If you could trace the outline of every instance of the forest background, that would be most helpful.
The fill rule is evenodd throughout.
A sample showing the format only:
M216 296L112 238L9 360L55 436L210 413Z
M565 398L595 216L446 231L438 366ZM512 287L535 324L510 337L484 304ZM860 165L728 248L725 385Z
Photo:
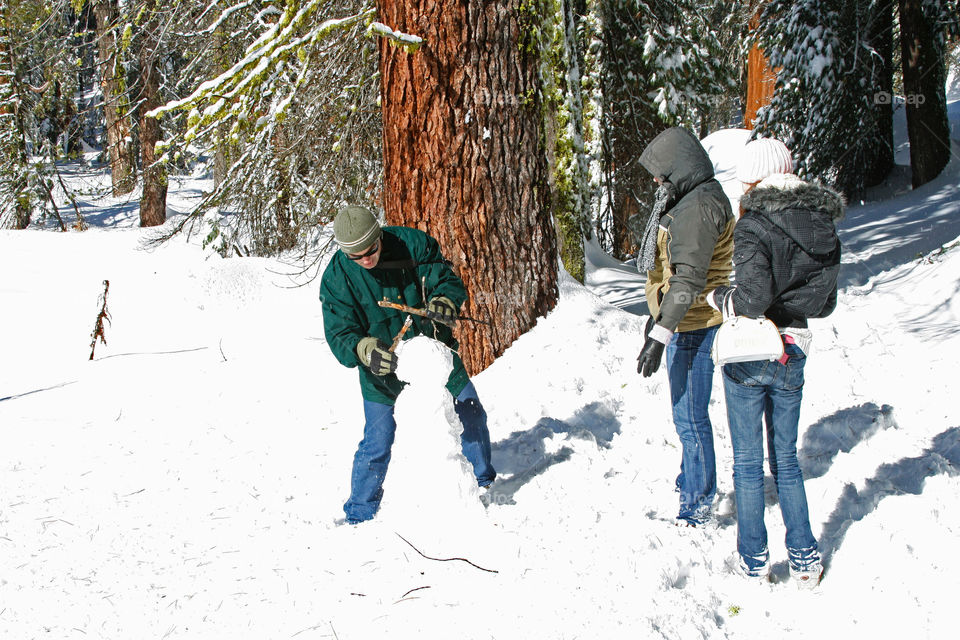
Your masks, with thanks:
M766 2L595 0L422 1L299 0L0 0L0 228L48 227L82 232L86 225L77 193L60 178L60 167L89 159L111 170L111 195L138 203L142 227L157 227L156 242L182 232L203 234L205 245L225 256L285 256L315 275L331 243L326 225L343 204L364 204L383 214L386 223L420 227L436 236L466 284L471 298L463 313L489 322L465 327L464 360L473 373L487 366L557 303L559 264L581 282L584 276L584 242L593 238L616 259L629 259L650 208L654 182L636 161L645 145L667 126L686 126L701 136L729 127L752 128L756 136L776 135L791 147L800 176L823 181L856 200L871 186L928 183L947 165L951 152L946 98L947 70L958 63L960 4L955 0L770 0ZM213 185L191 212L168 217L166 194L169 176L209 170ZM772 97L756 114L746 109L751 50L767 55ZM894 165L893 112L906 109L911 166Z

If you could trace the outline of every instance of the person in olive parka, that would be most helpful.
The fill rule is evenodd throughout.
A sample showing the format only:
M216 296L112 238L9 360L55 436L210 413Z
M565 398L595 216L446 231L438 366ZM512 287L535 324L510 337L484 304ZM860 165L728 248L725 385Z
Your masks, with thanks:
M441 322L416 315L404 338L426 334L453 349L454 367L446 386L454 398L454 406L463 426L462 448L482 488L495 479L486 414L456 350L458 345L450 328L467 296L463 283L442 255L438 242L426 233L413 228L390 226L381 228L373 213L360 206L347 206L334 219L334 236L340 247L323 273L320 290L325 336L333 355L346 367L358 367L365 418L364 435L355 454L351 480L351 494L344 507L347 522L354 524L373 518L379 507L396 428L393 412L395 401L405 383L396 378L397 355L390 350L391 342L400 331L407 314L377 305L383 299L428 311Z
M680 502L677 525L698 526L710 520L716 491L716 468L712 425L708 413L714 369L710 348L723 316L706 303L704 292L728 284L732 266L734 216L728 198L715 178L712 162L697 138L683 128L670 128L658 135L644 150L638 161L652 174L659 185L652 214L644 234L637 268L647 272L646 296L651 315L647 324L645 344L638 358L638 372L647 377L657 371L665 351L673 418L682 447L681 469L676 481Z

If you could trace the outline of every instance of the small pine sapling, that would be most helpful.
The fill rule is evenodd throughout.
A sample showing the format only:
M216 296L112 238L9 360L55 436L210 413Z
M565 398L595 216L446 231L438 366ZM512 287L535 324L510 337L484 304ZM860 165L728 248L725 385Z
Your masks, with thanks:
M104 329L104 320L109 325L111 321L107 306L107 295L109 287L109 280L103 280L104 290L99 299L100 305L100 310L97 316L92 334L90 360L94 359L95 348L98 337L102 343L106 345Z

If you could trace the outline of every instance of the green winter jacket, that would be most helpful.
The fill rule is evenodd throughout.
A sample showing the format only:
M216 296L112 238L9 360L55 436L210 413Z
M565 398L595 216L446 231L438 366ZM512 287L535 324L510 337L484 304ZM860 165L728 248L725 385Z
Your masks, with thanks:
M458 308L467 300L463 283L444 259L437 241L422 231L405 227L384 227L382 237L383 249L377 266L368 270L351 260L341 250L335 253L321 279L320 293L326 341L335 357L346 367L358 367L362 396L366 400L392 406L404 384L394 375L376 376L360 363L356 350L357 343L367 335L391 343L402 327L406 314L398 310L380 307L377 303L383 299L423 309L429 300L438 296L448 297ZM458 345L449 327L412 314L413 324L404 335L404 340L421 334L433 337L454 350L454 367L446 386L454 397L458 396L469 380L463 364L456 352Z
M721 324L722 316L708 305L704 294L722 285L728 285L732 267L734 217L727 197L715 178L712 162L697 138L684 128L670 128L658 135L641 154L639 161L653 175L671 183L676 191L673 202L660 218L655 268L648 275L645 291L650 312L659 324L673 331L691 331Z

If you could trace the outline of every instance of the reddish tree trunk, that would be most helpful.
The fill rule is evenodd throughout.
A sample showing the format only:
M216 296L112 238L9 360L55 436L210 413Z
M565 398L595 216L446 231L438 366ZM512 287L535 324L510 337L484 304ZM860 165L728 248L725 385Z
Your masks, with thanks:
M384 207L388 223L419 228L436 237L466 286L470 299L460 313L488 321L490 325L459 322L460 353L471 375L491 364L512 342L555 306L557 298L558 260L556 238L550 214L536 47L522 41L524 29L517 20L521 14L519 0L497 3L479 1L380 0L379 19L393 29L425 39L421 48L412 54L383 39L380 44L384 153Z
M762 50L754 44L748 53L747 74L747 86L744 117L744 127L752 130L758 111L762 108L769 105L775 92L777 76L775 72L770 69L768 62ZM751 31L758 28L763 6L762 1L757 6L749 25Z

